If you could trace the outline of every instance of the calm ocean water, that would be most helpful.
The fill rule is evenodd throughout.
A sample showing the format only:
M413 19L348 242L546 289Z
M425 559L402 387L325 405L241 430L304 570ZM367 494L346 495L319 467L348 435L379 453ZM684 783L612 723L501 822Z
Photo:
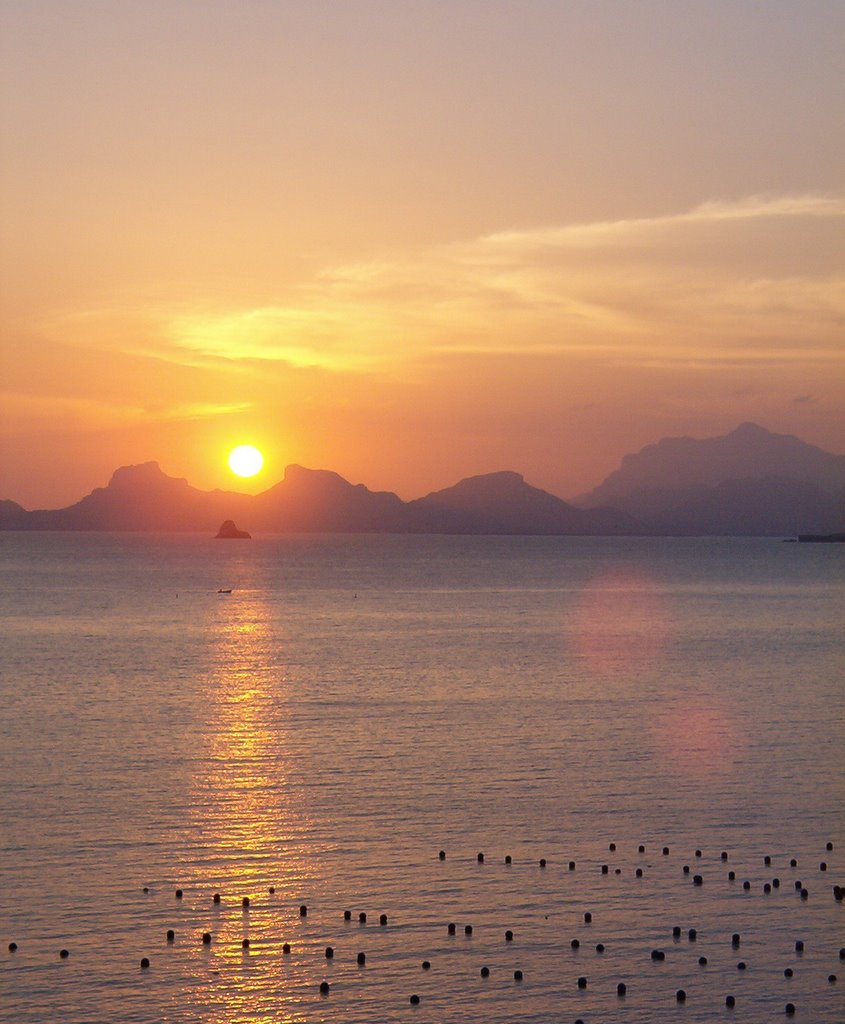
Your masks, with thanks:
M827 1024L845 1020L845 909L831 889L845 883L845 547L759 540L397 537L258 537L250 542L219 542L200 536L0 534L0 782L0 1021L11 1022L499 1022L779 1021L791 1001L798 1020Z

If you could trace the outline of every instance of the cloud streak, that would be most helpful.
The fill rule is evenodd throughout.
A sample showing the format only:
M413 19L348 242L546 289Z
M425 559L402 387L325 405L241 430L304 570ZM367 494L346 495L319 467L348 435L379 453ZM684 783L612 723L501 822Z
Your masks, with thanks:
M182 363L225 360L239 366L254 363L360 374L397 371L440 352L493 353L555 353L580 359L657 360L663 365L698 365L711 361L789 361L798 352L813 360L842 361L841 331L845 318L845 247L842 242L843 197L811 195L753 196L735 201L709 200L687 211L657 216L499 232L383 258L324 268L309 282L286 288L284 300L237 307L152 306L128 331L133 349ZM61 326L65 338L86 331L84 343L96 346L104 318L94 310L78 319L76 331L68 319Z

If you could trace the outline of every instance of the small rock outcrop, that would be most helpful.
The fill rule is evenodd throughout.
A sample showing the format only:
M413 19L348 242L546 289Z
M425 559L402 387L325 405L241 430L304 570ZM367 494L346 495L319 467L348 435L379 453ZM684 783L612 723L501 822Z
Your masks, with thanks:
M237 528L233 520L225 520L222 524L214 539L251 539L251 534Z

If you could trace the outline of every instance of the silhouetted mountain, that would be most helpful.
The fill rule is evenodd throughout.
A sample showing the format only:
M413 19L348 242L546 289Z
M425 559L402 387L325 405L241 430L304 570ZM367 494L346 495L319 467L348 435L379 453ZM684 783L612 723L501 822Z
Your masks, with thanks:
M572 535L628 534L641 532L641 526L629 516L614 510L599 509L587 512L576 508L551 494L526 484L522 475L510 470L465 479L452 487L435 492L409 503L411 508L428 526L429 532Z
M190 486L185 479L172 478L163 473L156 461L139 465L123 467L115 471L107 487L96 489L77 503L59 510L38 510L26 513L27 521L17 526L8 521L4 509L0 509L0 527L8 529L107 531L215 531L223 519L237 517L251 499L247 495L220 491L204 492Z
M639 527L626 516L604 510L584 512L543 491L527 485L519 474L504 473L468 479L449 489L408 504L391 492L373 492L362 485L352 485L336 473L289 466L282 481L256 497L234 492L196 490L183 479L170 478L155 462L117 469L107 487L99 488L69 508L27 512L14 502L0 503L0 529L143 531L214 531L222 520L233 519L258 532L323 532L593 534L638 532Z
M574 501L580 507L594 507L611 504L618 507L618 500L634 493L652 490L676 490L699 486L714 486L730 480L778 477L808 483L828 492L845 486L845 455L830 454L791 435L776 434L752 423L744 423L728 434L708 439L667 438L643 448L639 453L626 455L619 469L610 474L598 487Z
M577 535L688 534L767 535L840 532L845 522L845 456L832 455L790 436L773 434L750 423L725 436L703 440L669 438L624 458L621 467L576 506L526 483L520 473L502 472L476 476L407 503L391 492L373 492L363 485L353 485L334 472L289 466L282 481L258 495L193 489L186 480L168 477L155 462L118 469L107 484L66 509L27 511L13 501L0 501L0 529L214 532L223 520L235 520L254 532L355 532Z
M608 504L638 519L652 532L663 534L700 534L769 535L809 531L817 532L840 530L845 519L845 456L828 453L791 435L774 434L754 424L745 423L727 435L708 439L668 438L623 458L621 467L590 493L575 499L576 506L587 509Z
M294 464L287 467L283 481L253 499L250 523L254 529L278 532L410 532L405 503L391 492L372 492L363 485L352 485L335 472L307 469Z

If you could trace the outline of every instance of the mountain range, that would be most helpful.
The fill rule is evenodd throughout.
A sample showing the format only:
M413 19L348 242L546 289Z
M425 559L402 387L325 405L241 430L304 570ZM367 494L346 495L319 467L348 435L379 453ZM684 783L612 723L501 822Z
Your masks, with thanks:
M168 477L155 461L117 469L106 487L98 488L75 504L62 509L28 511L13 501L0 501L0 530L179 531L215 532L223 520L232 519L251 532L358 532L557 535L784 535L841 531L845 522L845 456L828 453L789 435L775 434L747 422L725 436L706 439L668 438L628 456L597 488L570 503L528 484L518 472L504 471L470 478L407 503L391 492L374 492L361 484L353 485L334 472L288 465L283 480L256 496L222 490L200 491L183 479Z

